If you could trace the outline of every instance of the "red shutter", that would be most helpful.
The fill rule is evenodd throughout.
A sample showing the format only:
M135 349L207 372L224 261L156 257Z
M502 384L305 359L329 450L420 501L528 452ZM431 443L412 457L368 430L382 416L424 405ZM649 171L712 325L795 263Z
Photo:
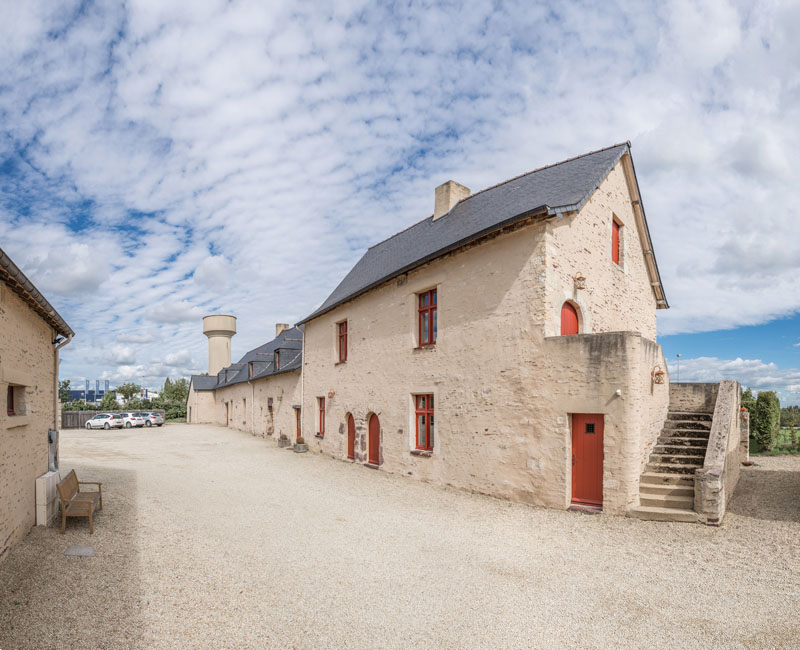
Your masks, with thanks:
M614 263L619 264L619 243L620 225L616 221L612 221L612 259Z
M574 335L579 333L578 316L577 312L574 306L568 302L565 302L562 307L561 316L561 336Z

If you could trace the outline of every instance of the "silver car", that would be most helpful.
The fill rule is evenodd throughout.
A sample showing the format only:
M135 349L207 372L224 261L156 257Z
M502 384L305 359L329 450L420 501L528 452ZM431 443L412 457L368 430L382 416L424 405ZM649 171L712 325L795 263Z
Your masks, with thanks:
M124 427L122 415L117 414L101 413L96 415L86 422L85 427L88 429L105 428L103 429L118 428Z
M125 428L138 427L145 427L145 420L139 412L125 412L121 414L123 419Z
M164 423L164 419L161 413L155 412L142 412L141 414L145 419L145 426L148 427L155 425L161 427Z

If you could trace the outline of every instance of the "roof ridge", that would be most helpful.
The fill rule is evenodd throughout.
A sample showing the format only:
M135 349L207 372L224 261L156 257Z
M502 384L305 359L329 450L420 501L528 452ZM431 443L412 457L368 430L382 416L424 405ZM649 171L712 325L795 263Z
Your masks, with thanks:
M630 149L631 145L630 141L625 141L582 154L554 163L549 164L523 173L495 184L471 194L463 199L458 204L465 203L476 196L531 174L535 173L570 162L624 145ZM402 234L407 231L432 218L433 214L395 233L371 246L366 250L370 250Z
M597 154L624 145L630 148L631 144L630 141L617 143L597 150L588 152L554 163L549 164L523 173L476 192L465 198L459 202L465 202L474 197L485 192L514 181L531 174L535 173L589 156Z

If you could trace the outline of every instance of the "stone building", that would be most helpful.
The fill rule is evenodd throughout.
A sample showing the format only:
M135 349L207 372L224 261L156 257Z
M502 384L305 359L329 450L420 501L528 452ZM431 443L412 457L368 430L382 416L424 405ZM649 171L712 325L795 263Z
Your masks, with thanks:
M301 403L301 384L302 330L285 324L276 324L276 338L248 352L236 363L230 364L230 344L226 348L218 342L221 335L209 338L210 358L209 375L192 375L187 402L187 421L195 423L213 423L249 432L255 435L295 438L299 421L299 410ZM227 350L227 357L212 353L211 346ZM235 333L235 326L226 331ZM212 319L220 316L209 316L205 320Z
M57 431L59 427L58 377L59 349L68 343L75 334L47 300L4 252L0 249L0 394L4 403L0 411L0 560L21 539L36 522L45 523L56 513L55 494L36 495L37 478L57 469L58 459Z
M452 180L436 188L433 215L369 249L321 306L305 320L303 429L322 434L312 441L312 450L407 476L518 501L559 508L582 504L620 515L639 503L639 479L665 420L669 399L666 364L656 338L656 310L667 307L628 144L621 144L536 170L474 194Z

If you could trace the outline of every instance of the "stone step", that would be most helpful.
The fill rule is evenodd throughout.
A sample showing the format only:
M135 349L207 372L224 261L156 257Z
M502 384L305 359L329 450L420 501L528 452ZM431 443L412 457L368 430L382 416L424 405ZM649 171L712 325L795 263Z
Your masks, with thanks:
M708 438L704 438L690 435L686 436L674 436L661 434L658 439L657 444L668 444L688 446L696 446L707 447L708 442Z
M685 430L692 429L710 431L711 427L711 422L707 422L687 420L669 420L664 422L664 430L681 429Z
M628 512L629 516L644 520L659 521L691 522L696 524L697 520L697 515L694 511L683 509L652 506L639 506L632 509Z
M686 484L675 484L663 483L659 484L653 483L640 483L640 496L660 495L673 496L682 496L694 498L694 486Z
M668 444L664 444L658 443L653 449L653 453L660 454L671 454L680 455L684 454L701 456L704 457L707 449L707 445L688 445L672 443Z
M678 420L685 419L683 420L703 421L710 422L713 418L713 414L710 413L700 412L668 411L667 420Z
M655 485L671 485L686 486L691 487L694 491L694 476L685 476L681 474L655 472L651 471L645 471L640 477L640 490L642 484Z
M650 458L650 463L663 463L670 464L693 465L698 467L702 467L706 455L673 454L669 454L651 453Z
M662 494L658 495L648 494L640 494L640 506L652 506L664 508L675 508L685 510L693 510L694 504L694 496L678 495L668 495Z
M693 476L696 469L697 469L703 466L700 464L686 464L649 462L646 467L646 471L660 473L685 474Z
M710 435L710 431L694 430L680 430L676 429L672 430L665 429L660 433L659 438L679 438L683 439L688 438L704 439L706 445Z

